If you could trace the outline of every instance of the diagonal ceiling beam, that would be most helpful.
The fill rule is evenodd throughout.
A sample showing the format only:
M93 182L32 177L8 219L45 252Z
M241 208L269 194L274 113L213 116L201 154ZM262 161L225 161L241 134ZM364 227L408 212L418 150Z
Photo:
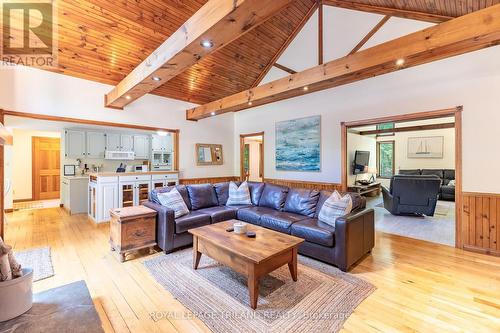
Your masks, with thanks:
M133 101L150 92L179 74L197 62L205 56L218 50L265 21L291 2L293 0L210 0L201 8L159 47L129 74L111 91L105 97L105 106L115 108L122 108ZM201 46L202 42L206 42L206 46Z
M393 40L326 63L263 85L223 98L186 111L187 120L197 120L224 113L238 111L265 104L366 79L408 67L419 65L500 44L500 4L486 8Z
M387 15L386 15L379 21L375 27L371 30L370 31L348 54L349 55L356 53L359 49L361 49L376 32L389 20L391 16Z
M429 13L425 12L415 11L379 6L372 5L350 1L342 0L323 0L324 4L336 7L367 12L384 15L388 15L398 17L435 23L441 23L449 20L454 18L454 17Z

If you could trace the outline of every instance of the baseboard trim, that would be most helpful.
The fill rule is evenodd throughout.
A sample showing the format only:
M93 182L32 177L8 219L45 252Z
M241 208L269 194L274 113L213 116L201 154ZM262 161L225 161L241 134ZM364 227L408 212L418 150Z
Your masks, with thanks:
M4 212L7 213L12 213L14 211L13 208L8 208L10 209L5 209Z
M239 180L239 176L222 176L220 177L214 177L194 178L187 178L181 179L180 178L179 183L185 185L195 184L214 183L224 182L235 181Z
M27 198L23 199L14 199L13 202L14 203L26 202L30 201L34 201L33 198Z
M489 255L500 257L500 251L489 249L476 247L476 246L467 245L463 245L463 249L467 251Z

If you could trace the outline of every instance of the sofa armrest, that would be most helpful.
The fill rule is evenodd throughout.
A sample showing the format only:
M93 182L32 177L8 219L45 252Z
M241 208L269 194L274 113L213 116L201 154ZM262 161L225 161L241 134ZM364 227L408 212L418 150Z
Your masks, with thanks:
M335 225L335 261L337 266L343 271L347 271L351 265L355 263L367 253L371 251L375 243L374 214L374 209L366 209L361 211L357 211L337 219Z
M158 204L151 201L147 201L143 205L154 210L157 212L156 223L156 241L158 245L165 253L170 253L173 249L173 241L175 230L175 215L173 210L166 207Z

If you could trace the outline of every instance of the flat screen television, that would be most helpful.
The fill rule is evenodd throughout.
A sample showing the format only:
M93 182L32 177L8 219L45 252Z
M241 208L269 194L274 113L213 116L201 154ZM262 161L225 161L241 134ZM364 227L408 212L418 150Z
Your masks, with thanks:
M355 175L359 174L366 173L368 168L369 162L370 152L368 151L363 151L357 150L355 153L355 157L353 163L353 174Z

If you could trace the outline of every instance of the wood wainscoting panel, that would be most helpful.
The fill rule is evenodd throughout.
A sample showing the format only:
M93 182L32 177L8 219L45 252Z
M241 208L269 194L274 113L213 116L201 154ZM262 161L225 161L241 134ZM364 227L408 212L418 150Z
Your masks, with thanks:
M183 185L200 184L212 183L212 184L221 182L238 181L240 177L236 176L223 176L221 177L216 177L196 178L189 178L181 179L180 178L179 183Z
M465 192L463 194L463 209L462 213L463 219L463 248L467 250L500 256L500 194Z
M343 185L335 183L316 182L302 181L295 180L275 179L265 178L264 181L270 183L278 185L285 186L293 188L301 188L321 190L332 191L336 190L341 191Z

